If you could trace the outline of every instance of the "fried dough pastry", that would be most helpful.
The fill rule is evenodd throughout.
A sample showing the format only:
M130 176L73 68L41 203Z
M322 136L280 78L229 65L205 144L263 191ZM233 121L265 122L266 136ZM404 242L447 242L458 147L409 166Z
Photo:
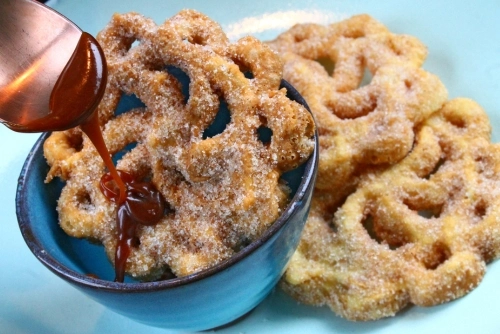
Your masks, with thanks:
M279 89L282 76L282 60L270 48L250 36L231 44L218 24L196 11L184 10L160 25L136 13L115 14L108 26L96 36L106 55L109 75L106 92L98 110L106 144L113 155L131 144L136 145L118 161L117 168L127 172L139 179L150 179L161 193L172 210L156 226L139 226L139 246L133 247L125 271L132 276L156 280L167 268L179 277L210 267L231 256L247 244L261 235L278 217L287 205L290 189L279 179L282 173L296 167L307 159L314 148L313 138L315 126L311 115L304 107L288 99L285 89ZM99 181L105 170L104 165L87 137L78 128L69 131L53 133L45 142L44 150L50 169L47 182L56 176L66 180L58 205L60 225L69 235L97 240L103 244L110 259L114 261L116 242L116 205L106 199L99 189ZM115 110L123 94L135 94L146 107L115 116ZM230 114L230 120L219 134L206 134L224 102ZM172 68L187 75L190 87L183 87L177 76L172 74ZM259 137L260 128L268 128L273 134L268 141Z
M467 99L455 99L448 102L418 128L412 151L402 161L383 170L373 171L364 175L356 190L336 212L320 197L314 198L312 211L297 252L293 256L281 286L289 293L302 302L317 305L327 305L338 314L350 320L372 320L393 315L408 304L431 306L461 297L476 287L485 273L485 264L499 256L500 248L500 144L490 143L490 125L487 116L477 103Z
M337 205L353 190L361 174L373 167L386 166L399 161L410 151L414 138L414 128L433 112L439 109L447 99L446 89L437 77L420 68L427 55L426 47L417 39L410 36L393 34L383 25L367 15L358 15L344 21L326 26L314 24L298 24L267 44L279 52L285 62L284 76L301 94L307 101L316 119L319 133L320 159L316 192L329 199L331 205ZM364 76L366 71L372 75L371 81L365 84ZM326 69L335 66L331 73Z

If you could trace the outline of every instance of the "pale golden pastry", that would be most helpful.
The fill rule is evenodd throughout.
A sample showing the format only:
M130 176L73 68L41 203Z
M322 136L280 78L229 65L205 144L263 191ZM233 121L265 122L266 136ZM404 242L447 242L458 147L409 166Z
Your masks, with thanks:
M486 114L477 103L467 99L455 99L446 103L443 108L428 118L418 129L413 149L404 159L382 171L373 171L364 175L355 192L335 212L318 197L314 199L313 207L298 249L293 256L281 286L301 302L317 305L327 305L338 314L351 320L372 320L393 315L408 304L431 306L459 298L472 290L479 284L485 273L486 263L498 257L500 250L500 144L490 143L490 124Z
M427 54L425 46L415 37L393 34L383 25L367 15L358 15L346 20L326 26L314 24L298 24L267 44L279 52L285 62L284 78L294 86L307 101L316 119L319 133L320 160L316 190L333 205L338 205L355 187L361 174L373 167L385 166L401 160L411 149L414 138L414 128L433 112L439 109L447 98L447 90L437 77L421 68ZM364 74L370 74L371 82L365 82Z

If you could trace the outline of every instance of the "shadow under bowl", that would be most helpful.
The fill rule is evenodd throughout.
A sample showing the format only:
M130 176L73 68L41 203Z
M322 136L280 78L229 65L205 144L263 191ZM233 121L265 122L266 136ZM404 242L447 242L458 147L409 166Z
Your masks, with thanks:
M43 155L43 143L50 134L43 134L31 150L20 174L16 198L16 211L21 232L28 246L39 261L54 273L96 301L118 313L142 323L158 327L187 330L206 330L230 323L253 309L268 295L279 280L291 256L296 248L308 214L318 166L318 143L316 132L314 152L308 160L296 169L285 174L284 178L289 184L293 191L291 200L285 211L261 237L230 258L208 269L183 277L154 282L138 282L129 278L123 283L113 282L114 271L101 246L66 235L59 226L56 205L63 183L59 182L43 183L49 168ZM291 85L284 81L281 85L287 89L289 98L308 107L305 101Z

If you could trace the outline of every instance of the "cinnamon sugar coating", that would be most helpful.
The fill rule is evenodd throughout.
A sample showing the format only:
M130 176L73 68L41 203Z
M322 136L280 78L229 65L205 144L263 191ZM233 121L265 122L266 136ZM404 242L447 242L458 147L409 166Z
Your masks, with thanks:
M439 79L421 68L427 54L425 46L415 37L393 34L383 25L367 15L358 15L346 20L326 26L314 24L298 24L267 44L277 50L285 61L284 78L297 88L308 103L316 119L319 133L320 159L316 192L321 191L333 205L339 204L355 187L360 175L370 168L392 164L402 159L410 151L414 138L414 128L433 112L439 109L446 100L447 91ZM369 73L372 79L369 83L363 82L365 73Z
M500 252L500 145L490 143L490 125L486 114L474 101L466 99L455 99L446 103L443 108L431 116L419 127L413 149L402 161L384 170L374 171L365 175L354 193L334 212L317 196L298 249L292 259L282 285L285 290L301 301L310 304L327 305L340 315L352 320L372 320L393 315L408 304L431 306L459 298L472 290L479 284L485 273L486 263L498 257Z
M284 77L293 84L306 99L316 119L319 133L320 159L318 177L310 215L300 242L281 283L284 290L301 302L316 305L327 305L339 315L351 320L373 320L393 315L408 304L431 306L459 298L476 287L484 276L486 263L496 258L500 249L500 177L500 145L489 143L490 125L486 113L474 102L463 98L446 102L447 92L439 79L421 68L427 53L425 46L415 37L394 34L368 15L358 15L344 21L325 26L314 24L296 25L267 44L280 53L285 62ZM365 73L371 73L371 81L366 83Z
M132 143L136 145L118 161L117 167L140 179L151 179L172 209L156 226L140 226L137 233L141 244L133 249L125 267L128 274L145 279L158 279L167 268L178 276L184 276L212 266L229 257L260 236L282 213L289 201L289 188L279 179L282 174L306 161L314 148L313 138L315 126L311 115L304 107L286 97L286 89L280 89L283 63L276 53L251 36L231 44L218 24L195 10L183 10L160 25L136 13L116 14L106 28L98 34L97 39L105 52L109 74L106 92L98 110L105 141L112 155ZM50 169L47 181L57 176L67 181L58 203L60 225L70 235L99 241L103 244L109 257L113 262L116 243L116 205L106 199L97 185L105 170L104 165L87 137L78 129L52 134L45 143L44 150ZM115 111L122 94L135 94L146 107L115 116ZM231 118L220 133L209 136L206 132L214 120L222 103L226 104ZM167 66L175 68L189 77L189 96L184 96L181 82L167 70ZM273 133L268 141L259 137L260 128L266 128Z

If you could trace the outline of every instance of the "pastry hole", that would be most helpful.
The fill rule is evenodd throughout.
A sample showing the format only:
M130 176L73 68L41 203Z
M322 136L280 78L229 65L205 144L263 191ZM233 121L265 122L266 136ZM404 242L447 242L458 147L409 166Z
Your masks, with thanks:
M206 45L206 41L202 36L198 35L192 35L187 38L183 40L186 42L188 42L192 44L199 45L203 46Z
M163 280L168 280L173 279L177 277L173 272L169 266L165 266L165 268L162 274L159 279L160 281Z
M449 115L445 115L447 121L454 126L460 129L462 129L466 127L466 123L464 119L459 115L455 114L447 114Z
M301 177L305 171L306 165L305 163L294 169L289 170L285 172L281 175L280 180L279 186L282 187L284 192L289 194L289 199L295 194L299 187L302 180Z
M75 133L73 132L67 136L67 139L70 145L76 152L80 152L83 148L83 137L81 133Z
M345 194L340 200L330 203L324 209L321 217L327 224L330 229L333 233L338 233L338 225L334 215L335 215L336 210L344 205L349 197L355 192L356 188L355 185L347 188L343 191ZM373 220L371 223L372 225L370 230L373 231ZM321 198L321 194L317 196Z
M141 243L139 238L137 237L135 237L131 239L131 246L137 248L139 247Z
M439 218L441 214L441 208L433 208L431 209L425 209L419 210L417 211L418 215L424 218L430 219L433 218Z
M438 243L433 246L432 252L426 256L423 260L423 264L427 270L434 270L438 268L442 264L447 261L450 257L451 252L447 246L441 243Z
M113 154L112 158L113 162L115 165L116 166L119 160L121 160L123 157L124 156L134 148L137 146L137 142L132 142L128 144L120 150Z
M483 220L487 213L487 208L488 208L487 204L484 200L480 200L475 204L474 209L474 215L476 219L472 220L475 222L478 222L482 220Z
M140 45L140 43L141 43L139 39L135 39L131 44L129 48L129 50L130 50Z
M372 240L373 240L380 244L384 243L383 239L379 237L375 230L375 226L373 218L371 215L367 215L362 222L362 225Z
M438 171L445 162L446 160L444 158L440 158L434 167L432 171L425 176L424 179L429 179L438 172Z
M236 57L230 59L235 63L233 64L237 65L241 73L243 73L244 77L247 79L251 80L255 78L255 76L253 72L252 71L252 64L247 63L243 56L239 55L236 55Z
M392 251L402 246L404 243L401 242L399 236L391 231L384 230L383 226L377 226L374 217L368 214L362 222L362 225L371 239L381 245L387 245ZM392 236L392 240L390 240Z
M164 201L164 210L163 215L164 217L169 216L171 217L169 218L174 218L175 213L175 209L169 201L162 195L162 197Z
M243 72L243 73L245 77L245 78L250 79L254 79L254 77L253 72L250 71L247 71Z
M332 233L338 233L338 228L336 223L334 219L329 219L331 220L326 220L328 224L327 225Z
M238 252L242 250L246 247L251 244L252 240L246 236L245 235L241 235L243 236L240 236L236 244L233 248L234 252Z
M364 69L363 76L358 86L358 88L360 88L368 85L371 83L373 76L369 69L365 67Z
M244 75L247 79L251 79L253 78L253 74L250 69L250 66L243 61L245 60L237 57L234 58L231 58L235 65L237 65L241 73L245 74Z
M267 146L270 144L272 137L273 134L272 129L271 129L266 126L262 125L256 130L257 134L258 140L262 142L263 144Z
M294 41L295 43L299 43L304 41L309 37L304 34L296 34L292 37L294 37Z
M184 98L184 104L187 104L190 96L189 91L190 81L191 83L190 77L181 69L175 66L169 65L165 66L165 71L177 79L177 80L181 86L181 92Z
M414 211L420 216L427 219L435 218L439 218L441 215L443 208L443 204L428 205L424 206L418 204L414 204L410 199L406 199L402 201L410 210Z
M321 65L322 65L325 70L328 74L328 75L332 76L334 72L335 67L335 63L334 62L331 58L327 57L322 57L315 60L320 64Z
M404 82L404 84L407 89L407 90L411 90L412 88L413 83L409 79L405 79Z
M79 209L87 211L91 211L94 207L94 205L91 198L89 193L86 191L81 191L83 192L78 193L76 198L78 205Z
M228 107L227 102L220 98L219 109L214 119L210 125L204 130L202 138L204 139L211 138L223 132L231 121L231 115Z
M346 103L342 104L334 103L337 101L326 101L326 105L331 111L336 116L341 119L353 119L365 116L374 111L377 107L377 100L375 96L371 96L370 98L362 103L356 104L356 101L352 101L352 103ZM352 106L355 105L355 107Z
M124 41L124 47L120 50L123 55L126 55L131 49L135 48L140 45L141 41L135 37L133 36L129 37L124 37L123 43Z
M263 143L263 144L267 146L270 144L272 137L273 133L271 128L267 127L267 119L265 116L259 115L259 119L261 123L261 125L256 131L256 135L259 141Z
M145 104L135 95L134 94L130 95L123 93L121 96L118 104L115 111L115 115L117 116L133 109L140 108L144 108Z

